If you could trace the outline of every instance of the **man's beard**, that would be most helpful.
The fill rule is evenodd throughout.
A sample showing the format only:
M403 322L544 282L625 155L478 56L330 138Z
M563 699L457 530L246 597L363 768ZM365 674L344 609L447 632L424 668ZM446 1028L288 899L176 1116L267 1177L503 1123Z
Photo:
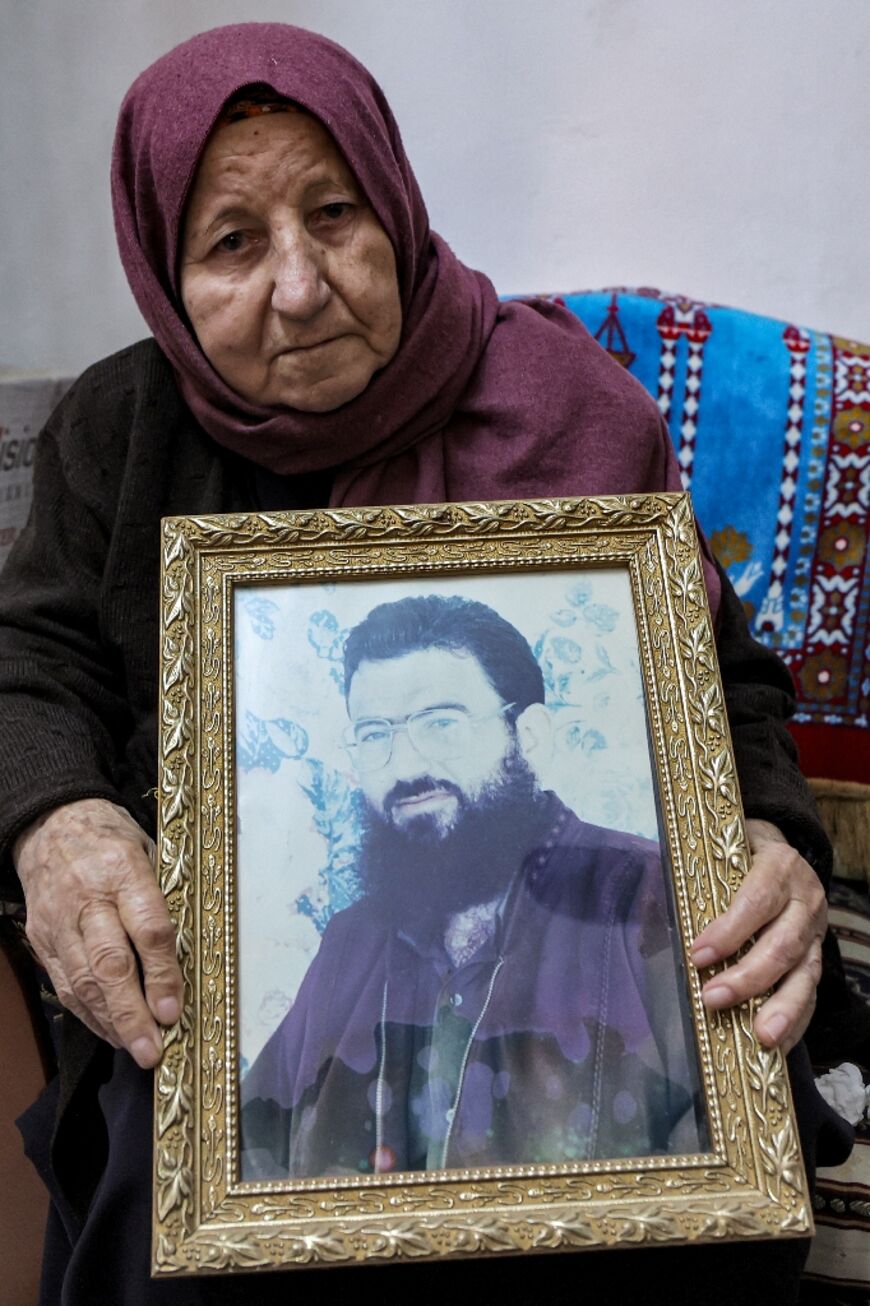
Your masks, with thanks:
M359 872L365 894L383 920L404 927L416 935L442 926L455 913L475 904L489 902L502 894L543 833L545 800L538 789L536 778L514 743L497 773L474 800L468 799L454 783L425 775L412 782L398 782L384 800L387 813L394 802L437 789L451 793L458 803L457 815L448 829L427 813L413 818L401 829L369 808L365 814Z

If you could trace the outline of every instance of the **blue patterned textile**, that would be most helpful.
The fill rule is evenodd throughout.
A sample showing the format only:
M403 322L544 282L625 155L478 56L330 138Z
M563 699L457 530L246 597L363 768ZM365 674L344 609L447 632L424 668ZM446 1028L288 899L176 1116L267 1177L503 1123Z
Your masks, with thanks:
M865 728L870 704L870 593L866 584L867 530L870 513L870 346L760 316L647 289L620 288L552 296L573 311L607 350L632 372L657 400L676 447L686 488L691 489L699 522L743 600L755 635L776 649L790 666L798 686L799 722Z

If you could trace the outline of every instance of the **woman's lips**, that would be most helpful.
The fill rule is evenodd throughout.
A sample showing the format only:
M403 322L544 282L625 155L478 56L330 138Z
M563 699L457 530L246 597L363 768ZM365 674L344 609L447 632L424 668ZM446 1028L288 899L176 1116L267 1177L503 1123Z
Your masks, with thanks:
M330 338L307 345L302 345L293 347L286 352L295 353L304 353L311 352L315 350L323 348L334 342L335 337Z
M278 352L277 356L290 356L309 353L326 347L334 343L343 338L344 333L340 333L324 339L307 344L302 344L294 346L289 345L281 348Z

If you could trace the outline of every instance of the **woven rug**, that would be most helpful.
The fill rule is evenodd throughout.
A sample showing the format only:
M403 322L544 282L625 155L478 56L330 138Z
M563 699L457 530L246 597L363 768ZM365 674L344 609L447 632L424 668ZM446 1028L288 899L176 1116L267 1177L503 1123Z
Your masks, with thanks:
M809 1259L801 1302L804 1306L865 1306L870 1302L870 1121L865 1113L864 1121L856 1127L856 1145L849 1160L843 1166L818 1170L815 1206L817 1233ZM830 917L832 928L838 939L849 986L870 1005L870 900L866 888L835 880L830 890ZM870 1085L870 1048L858 1054L865 1081Z
M607 350L635 375L657 400L675 443L685 487L691 489L699 522L744 602L754 635L777 650L793 672L799 700L797 734L807 774L870 783L870 588L867 584L867 539L870 516L870 346L745 312L655 291L620 289L552 295L574 312Z

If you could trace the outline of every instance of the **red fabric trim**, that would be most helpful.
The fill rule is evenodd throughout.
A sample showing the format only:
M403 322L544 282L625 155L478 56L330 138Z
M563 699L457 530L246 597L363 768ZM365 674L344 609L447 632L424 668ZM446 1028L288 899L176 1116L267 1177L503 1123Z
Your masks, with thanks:
M789 729L798 746L801 768L808 777L870 783L870 729L862 727L832 726L816 724L790 724Z

